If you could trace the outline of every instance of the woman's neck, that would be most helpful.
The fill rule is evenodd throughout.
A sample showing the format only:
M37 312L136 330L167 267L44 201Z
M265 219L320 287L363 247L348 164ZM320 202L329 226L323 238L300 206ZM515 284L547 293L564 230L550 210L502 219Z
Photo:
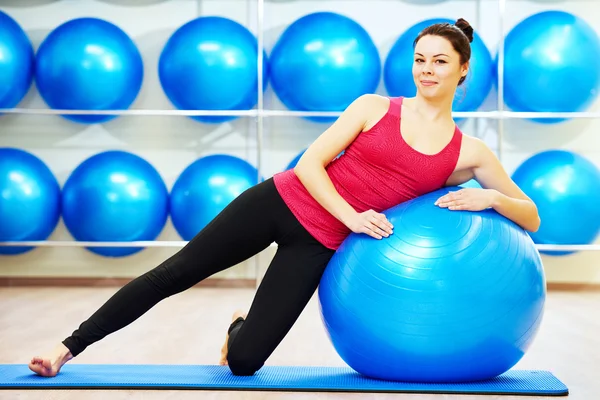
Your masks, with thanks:
M433 122L442 121L452 119L452 109L453 97L426 98L418 94L414 97L408 99L408 107L423 116L427 120Z

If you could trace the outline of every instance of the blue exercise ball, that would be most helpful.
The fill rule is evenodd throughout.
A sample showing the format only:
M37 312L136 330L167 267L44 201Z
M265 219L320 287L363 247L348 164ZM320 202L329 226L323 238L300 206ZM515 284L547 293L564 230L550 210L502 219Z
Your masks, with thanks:
M307 149L304 149L295 156L289 163L286 167L285 169L286 171L291 169L295 168L295 167L306 150Z
M180 27L169 39L164 47L160 57L158 69L160 81L165 94L176 108L186 110L248 110L254 107L258 99L258 47L257 40L247 28L236 22L226 18L210 16L197 18ZM229 116L192 116L195 120L207 123L219 123L237 118ZM263 68L262 73L263 89L267 87L268 71L268 61L263 51Z
M83 241L101 241L120 242L153 240L161 233L168 216L168 190L160 175L151 164L139 156L123 151L107 151L95 155L85 160L74 170L65 183L63 190L62 212L65 225L76 240ZM87 247L91 251L99 255L110 257L119 257L131 255L140 251L140 247Z
M437 18L423 21L412 26L397 39L386 58L383 74L385 87L389 95L394 96L414 97L417 90L414 82L412 70L414 62L414 51L413 42L422 30L434 24L441 23L454 23L454 20ZM464 83L457 88L453 102L453 110L458 112L475 111L481 106L487 97L493 85L493 73L494 63L487 47L479 35L474 32L474 38L471 44L471 57L469 71Z
M23 150L12 148L0 148L0 241L31 241L46 240L54 230L59 220L60 214L60 187L52 172L44 162L30 153ZM13 255L20 254L30 251L34 247L18 246L5 247L0 245L0 254Z
M0 11L0 108L10 108L14 107L21 101L28 91L33 80L35 63L33 48L26 34L17 22L4 12Z
M449 187L432 192L383 211L394 227L394 233L387 238L378 240L363 234L351 234L341 245L325 270L318 291L322 319L332 343L340 356L355 371L372 378L407 382L465 382L489 379L506 372L521 359L535 338L542 319L546 295L545 276L540 257L532 240L523 229L491 209L479 212L453 211L433 205L438 198L456 188Z
M275 45L270 56L271 80L275 93L288 109L298 111L342 111L354 100L361 95L376 91L380 78L381 63L377 47L365 29L352 19L333 12L319 12L304 16L293 23L285 30ZM308 118L317 121L330 121L332 118Z
M295 167L306 150L307 149L304 149L291 160L285 169L286 171ZM343 150L333 159L336 159L342 156L345 152L345 150Z
M534 202L537 206L541 221L540 230L530 235L537 244L555 244L564 245L587 244L593 243L597 238L600 232L600 209L597 204L600 197L600 171L597 166L582 156L569 151L561 150L552 150L539 153L525 160L513 173L512 178L515 182ZM542 252L553 255L564 255L572 253L568 251L549 252Z
M137 47L127 34L114 24L97 18L80 18L66 22L55 29L44 39L37 52L36 81L39 91L48 106L54 109L79 110L121 110L129 108L138 95L143 79L143 62ZM88 115L63 115L66 119L76 122L88 124L105 122L115 118L115 115Z
M174 227L184 240L190 240L195 236L231 202L243 192L258 183L258 170L245 160L230 155L218 154L203 157L190 164L180 175L173 186L170 196L170 212Z
M600 39L592 27L581 18L564 11L546 11L530 16L515 26L505 38L504 85L504 99L507 106L514 111L525 112L574 112L586 110L596 100L600 84L600 58L589 56L593 54L600 54ZM565 120L559 118L543 119L539 118L533 120L542 123L555 123Z

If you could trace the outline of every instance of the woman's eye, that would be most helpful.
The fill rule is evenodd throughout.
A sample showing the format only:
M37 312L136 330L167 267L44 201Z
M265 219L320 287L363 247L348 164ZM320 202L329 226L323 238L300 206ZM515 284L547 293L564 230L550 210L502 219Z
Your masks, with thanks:
M436 61L443 64L447 62L444 60L438 60Z

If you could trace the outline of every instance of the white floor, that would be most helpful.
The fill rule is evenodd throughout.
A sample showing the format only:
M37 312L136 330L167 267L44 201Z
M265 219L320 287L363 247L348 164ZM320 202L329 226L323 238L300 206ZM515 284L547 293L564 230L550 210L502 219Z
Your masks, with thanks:
M71 363L122 363L213 364L217 363L231 314L235 309L249 306L254 291L246 289L203 289L193 289L163 301L134 323L90 347ZM549 292L544 322L532 348L515 368L550 370L570 388L569 399L600 400L600 292ZM0 292L0 364L15 363L27 363L31 356L42 353L69 334L118 288L2 288ZM0 390L0 399L138 399L196 399L200 396L209 399L306 399L310 398L391 399L400 395L364 393L289 393L277 392L113 390L109 391L81 390L16 391ZM315 296L292 330L268 361L268 365L296 365L345 366L328 341L320 319ZM412 395L402 394L402 399L493 399L523 399L523 397L501 396Z

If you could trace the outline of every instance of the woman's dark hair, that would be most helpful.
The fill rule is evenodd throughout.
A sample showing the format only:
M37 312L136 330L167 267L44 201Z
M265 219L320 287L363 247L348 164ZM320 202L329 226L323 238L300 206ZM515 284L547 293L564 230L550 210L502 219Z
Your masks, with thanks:
M469 61L471 57L471 48L470 44L473 40L473 33L474 31L470 24L465 19L459 18L454 24L446 23L442 23L434 24L421 31L413 43L413 49L419 40L426 35L438 36L446 38L451 43L453 47L460 55L460 63L461 65ZM466 78L462 76L458 83L458 85L462 84Z

